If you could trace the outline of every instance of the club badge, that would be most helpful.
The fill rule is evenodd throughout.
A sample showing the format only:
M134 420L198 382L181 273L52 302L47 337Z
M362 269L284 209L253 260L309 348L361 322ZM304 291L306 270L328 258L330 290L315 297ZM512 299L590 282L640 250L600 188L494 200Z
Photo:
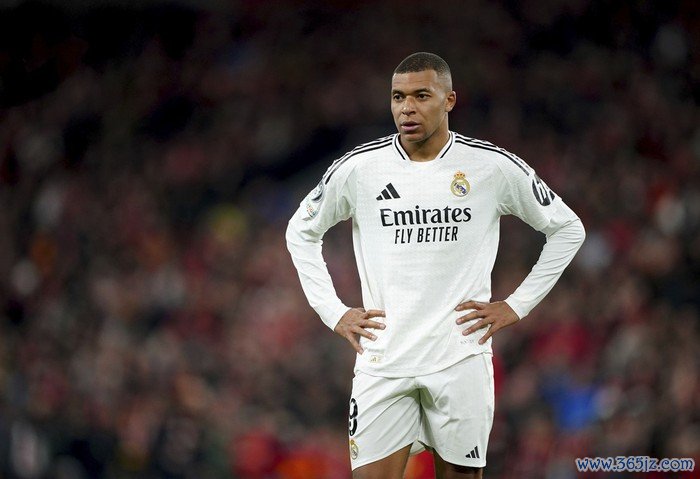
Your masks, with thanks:
M354 440L350 439L350 451L351 457L353 460L357 459L357 458L359 454L359 449L357 445Z
M458 171L454 174L454 178L452 182L450 187L451 191L455 196L462 197L466 196L470 190L470 183L466 180L464 172Z

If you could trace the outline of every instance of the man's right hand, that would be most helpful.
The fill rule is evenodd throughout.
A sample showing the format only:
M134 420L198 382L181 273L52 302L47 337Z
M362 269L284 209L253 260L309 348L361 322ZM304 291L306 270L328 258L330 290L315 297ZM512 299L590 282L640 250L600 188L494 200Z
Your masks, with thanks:
M362 308L351 308L342 317L334 329L335 332L349 341L358 354L362 354L365 350L360 346L357 335L362 336L373 341L378 338L374 335L365 328L379 329L385 329L385 324L371 320L371 318L380 317L385 317L385 312L381 310L372 310L366 311Z

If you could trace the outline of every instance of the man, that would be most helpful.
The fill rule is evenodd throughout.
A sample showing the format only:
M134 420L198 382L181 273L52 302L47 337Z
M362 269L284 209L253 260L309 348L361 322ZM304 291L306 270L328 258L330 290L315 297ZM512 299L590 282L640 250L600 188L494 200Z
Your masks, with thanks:
M306 296L325 324L349 341L357 352L349 419L350 453L354 478L401 479L409 454L427 447L434 452L437 478L481 478L494 411L491 335L525 317L552 288L586 236L580 220L522 159L485 141L468 138L448 130L448 114L457 102L448 65L437 55L422 52L411 55L401 62L392 76L391 109L399 133L361 145L334 162L291 219L285 237ZM548 238L536 265L515 292L503 301L490 302L490 277L497 251L500 215L515 214ZM321 253L322 236L333 224L352 217L354 249L361 282L364 309L346 307L337 296Z

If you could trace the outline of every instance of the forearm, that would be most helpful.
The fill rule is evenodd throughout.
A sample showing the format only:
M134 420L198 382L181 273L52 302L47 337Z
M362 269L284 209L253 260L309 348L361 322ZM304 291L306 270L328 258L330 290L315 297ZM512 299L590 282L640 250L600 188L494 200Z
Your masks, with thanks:
M291 255L292 260L297 270L303 290L309 303L329 328L333 330L344 313L350 308L344 305L337 295L325 262L322 255L322 241L321 236L306 228L303 220L296 213L288 225L286 233L287 247Z
M580 220L565 206L560 215L562 218L543 230L547 236L547 241L536 264L525 279L512 295L505 300L521 319L529 313L552 289L565 269L572 260L585 238L585 230Z

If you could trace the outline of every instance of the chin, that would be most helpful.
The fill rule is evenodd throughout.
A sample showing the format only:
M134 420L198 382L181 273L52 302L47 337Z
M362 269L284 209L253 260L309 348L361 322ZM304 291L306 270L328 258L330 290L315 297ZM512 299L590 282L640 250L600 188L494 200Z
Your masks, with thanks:
M422 133L403 133L399 132L400 137L405 140L409 142L420 142L425 140L427 136Z

